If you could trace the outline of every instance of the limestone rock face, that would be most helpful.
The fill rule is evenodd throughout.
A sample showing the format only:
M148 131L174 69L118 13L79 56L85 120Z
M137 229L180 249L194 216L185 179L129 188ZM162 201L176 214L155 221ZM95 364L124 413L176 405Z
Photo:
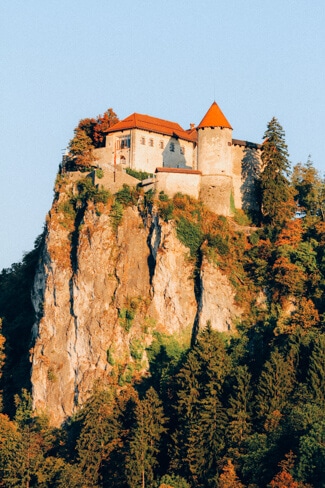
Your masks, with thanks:
M200 275L201 283L201 290L198 315L199 321L199 328L203 327L209 322L212 328L224 332L232 330L234 328L233 324L235 319L241 315L241 309L235 305L235 293L231 286L227 277L221 273L220 269L204 258L202 263Z
M122 222L117 226L113 225L109 206L97 206L90 201L76 220L70 219L62 213L62 197L53 204L48 218L45 245L34 283L33 301L37 318L34 328L33 347L31 351L33 399L35 410L49 413L53 425L58 425L71 415L88 397L96 382L104 383L114 381L121 385L130 378L146 374L149 366L146 350L157 332L172 335L184 344L189 345L195 329L206 326L208 320L216 330L223 331L233 328L233 321L241 312L234 302L234 295L228 280L216 266L203 259L198 281L194 279L195 272L193 260L189 258L189 250L178 240L174 224L162 222L154 211L143 217L135 206L124 209Z

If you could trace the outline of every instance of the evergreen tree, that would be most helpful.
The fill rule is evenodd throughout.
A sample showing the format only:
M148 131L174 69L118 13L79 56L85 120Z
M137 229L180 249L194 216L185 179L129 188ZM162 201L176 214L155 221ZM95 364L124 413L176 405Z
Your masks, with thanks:
M227 413L229 419L227 431L227 440L229 444L233 449L238 450L252 430L252 420L251 416L252 402L252 394L253 394L250 383L251 381L251 376L246 365L242 366L238 366L236 369L233 380L231 384L231 394L229 400L229 406Z
M143 399L137 402L135 409L135 424L129 435L128 450L126 457L126 473L129 488L148 488L153 486L159 451L160 451L162 434L165 432L165 418L162 405L156 392L153 388L150 388Z
M309 391L310 391L314 401L320 406L325 407L325 334L321 334L316 338L310 358L310 363L307 375L307 383Z
M264 428L268 431L274 430L278 425L289 403L289 396L293 390L295 379L295 372L293 363L291 358L285 359L277 348L271 354L270 359L265 363L259 379L256 398L258 416L264 422Z
M119 426L117 418L116 400L112 391L105 390L101 391L96 391L83 408L80 413L81 430L77 442L77 448L79 465L85 479L90 486L97 486L102 477L102 470L103 464L108 462L111 453L120 442L119 433Z
M277 119L274 116L268 124L265 132L261 158L262 158L262 172L260 178L262 213L264 223L275 229L281 227L284 222L292 217L295 208L294 199L295 192L291 186L288 179L290 164L288 158L288 153L283 130Z
M190 352L176 379L177 397L175 409L178 424L175 436L175 451L172 466L176 468L181 476L185 476L188 480L196 486L214 486L218 470L217 463L223 452L225 445L226 415L223 403L223 387L225 378L229 370L229 359L226 354L224 343L218 333L212 330L210 325L208 325L199 336L196 344Z

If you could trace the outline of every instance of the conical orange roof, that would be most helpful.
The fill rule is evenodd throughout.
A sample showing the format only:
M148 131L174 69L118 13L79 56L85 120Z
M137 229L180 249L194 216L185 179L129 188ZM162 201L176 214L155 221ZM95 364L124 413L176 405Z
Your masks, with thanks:
M197 129L208 127L219 127L228 128L232 129L232 128L228 121L215 101L214 101L209 109L198 126Z

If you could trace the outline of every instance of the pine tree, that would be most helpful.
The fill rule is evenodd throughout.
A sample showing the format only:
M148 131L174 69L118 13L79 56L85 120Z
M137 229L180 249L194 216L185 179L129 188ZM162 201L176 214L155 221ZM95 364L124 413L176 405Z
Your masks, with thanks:
M273 228L280 228L284 222L292 217L295 208L294 197L295 192L291 186L288 179L290 164L288 158L287 146L285 142L285 135L283 129L276 118L274 116L267 126L264 136L264 141L261 154L263 168L260 179L260 183L262 199L262 213L264 223L269 225Z
M101 391L95 391L93 395L84 406L79 415L80 417L81 429L76 448L77 447L79 466L85 480L92 486L96 486L101 478L101 471L104 463L108 462L112 451L120 444L120 434L118 421L117 419L116 400L113 392L106 390Z
M175 436L175 451L171 465L196 486L214 486L218 470L217 465L218 460L221 456L225 446L226 414L222 396L224 380L229 370L229 359L226 354L225 347L220 335L208 325L199 336L197 342L189 354L176 379L177 399L175 408L178 427Z
M164 425L166 421L161 402L155 390L151 387L146 393L145 397L137 402L135 409L135 416L136 422L129 435L129 445L128 452L126 456L126 473L128 484L130 488L148 488L153 486L155 468L158 464L157 459L159 453L162 435L165 431Z
M321 334L316 338L312 352L310 358L310 363L307 375L307 385L312 395L314 401L320 406L325 407L325 334Z
M229 406L227 413L229 420L227 431L227 438L229 445L238 450L252 430L252 424L251 411L252 401L251 376L246 365L242 366L238 366L233 379L232 388L232 393L229 399Z
M291 359L285 360L282 354L276 348L271 354L270 358L265 364L261 373L258 384L256 399L258 416L264 422L264 426L267 431L272 431L277 427L289 403L289 396L293 389L295 381L295 370Z

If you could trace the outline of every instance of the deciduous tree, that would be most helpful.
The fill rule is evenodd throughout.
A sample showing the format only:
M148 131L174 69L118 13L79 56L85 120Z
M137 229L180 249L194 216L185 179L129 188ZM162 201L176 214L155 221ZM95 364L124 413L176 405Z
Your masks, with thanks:
M241 482L236 474L235 468L231 460L229 458L226 465L225 465L219 478L219 485L218 483L219 488L244 488L244 486Z

